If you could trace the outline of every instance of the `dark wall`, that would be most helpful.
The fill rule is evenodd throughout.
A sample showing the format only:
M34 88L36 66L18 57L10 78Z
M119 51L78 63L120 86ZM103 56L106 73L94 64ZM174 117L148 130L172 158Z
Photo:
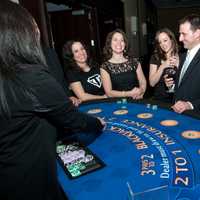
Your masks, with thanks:
M61 50L64 43L68 40L77 38L82 40L89 46L92 53L96 60L99 61L101 60L101 55L102 49L104 45L106 36L109 32L117 28L121 28L124 29L124 14L123 3L119 0L80 0L82 1L74 0L65 0L67 1L59 0L58 1L52 0L46 0L46 2L51 2L59 4L64 4L72 9L70 10L51 12L48 13L52 29L52 33L55 47L60 57L61 57ZM73 11L83 10L85 14L79 15L73 15ZM93 45L91 45L91 41L93 41Z
M27 9L32 15L35 19L39 27L41 33L41 37L42 41L45 46L50 46L51 41L50 43L49 31L47 26L46 15L47 14L45 2L44 0L37 0L31 1L23 0L19 0L20 5L21 5Z
M97 26L96 18L95 9L91 8L92 9L84 9L64 11L53 12L49 12L49 17L51 25L53 37L55 48L57 51L61 59L62 52L62 48L65 42L69 40L80 40L84 42L90 48L90 52L92 53L94 57L98 57L99 48ZM79 14L73 14L74 11L79 12L81 13ZM92 44L91 41L95 41Z
M200 13L200 7L187 7L183 8L167 8L159 9L158 12L158 28L167 27L174 31L177 36L178 34L178 29L179 29L178 25L178 21L183 17L189 14L194 13Z

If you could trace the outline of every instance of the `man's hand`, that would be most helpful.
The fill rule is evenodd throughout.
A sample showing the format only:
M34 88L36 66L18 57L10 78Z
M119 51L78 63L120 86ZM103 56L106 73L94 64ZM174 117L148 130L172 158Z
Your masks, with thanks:
M183 101L179 100L181 101L177 101L172 107L173 110L178 113L181 113L187 110L192 110L193 108L191 103L189 102Z

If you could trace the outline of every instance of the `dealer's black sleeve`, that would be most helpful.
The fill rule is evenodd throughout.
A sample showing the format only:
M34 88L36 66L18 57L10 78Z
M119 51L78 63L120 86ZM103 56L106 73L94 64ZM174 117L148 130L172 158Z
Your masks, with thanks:
M51 75L48 71L42 70L38 70L34 73L32 83L33 103L35 108L35 112L41 117L45 118L54 125L59 128L69 129L74 132L78 132L82 131L95 133L101 131L103 127L99 119L82 112L78 111L73 105L66 95L63 89Z

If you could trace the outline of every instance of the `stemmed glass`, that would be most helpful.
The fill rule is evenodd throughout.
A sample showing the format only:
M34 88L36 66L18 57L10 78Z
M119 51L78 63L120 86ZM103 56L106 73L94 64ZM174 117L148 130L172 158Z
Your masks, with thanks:
M173 66L168 66L170 67L165 68L163 74L168 76L166 77L168 78L173 78L171 79L175 80L177 71L177 67ZM168 87L168 90L166 92L170 93L174 93L174 89L172 85L171 87Z

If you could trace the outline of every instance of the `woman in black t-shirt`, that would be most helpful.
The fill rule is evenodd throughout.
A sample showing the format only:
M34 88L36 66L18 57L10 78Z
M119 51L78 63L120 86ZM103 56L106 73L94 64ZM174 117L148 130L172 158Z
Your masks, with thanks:
M131 97L134 99L142 99L146 89L146 80L141 67L140 63L134 58L128 56L128 43L125 34L122 30L118 29L109 33L106 39L106 43L104 49L105 61L101 67L101 74L103 85L105 91L107 96L112 97Z
M149 82L152 87L154 87L154 99L157 100L170 103L171 102L173 97L173 93L169 93L167 88L164 82L164 70L169 67L175 68L176 69L177 68L179 63L178 48L177 42L173 33L167 28L163 28L163 29L158 30L155 37L155 49L153 54L151 57L150 61Z
M100 74L100 70L97 64L93 63L89 57L88 53L83 43L79 41L69 41L64 45L63 49L63 53L65 72L67 78L69 83L70 83L70 87L74 93L81 101L85 101L95 99L99 99L106 98L106 96L103 89Z

